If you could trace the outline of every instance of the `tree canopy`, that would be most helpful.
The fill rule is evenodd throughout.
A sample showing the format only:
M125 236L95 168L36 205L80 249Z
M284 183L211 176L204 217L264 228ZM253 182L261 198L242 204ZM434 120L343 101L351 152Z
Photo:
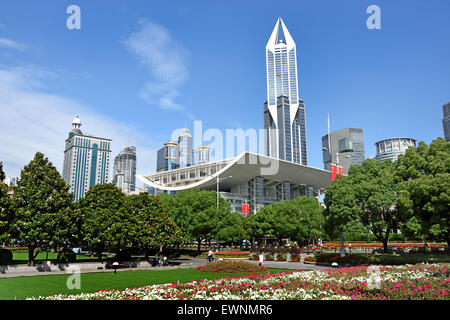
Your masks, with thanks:
M249 217L250 233L253 238L261 238L265 236L276 237L279 241L283 238L289 238L293 240L306 241L311 241L312 239L321 237L323 233L322 230L324 223L321 206L316 198L302 196L295 199L275 203L263 207L254 215Z
M441 138L432 141L429 147L425 142L420 142L416 148L409 148L404 155L399 156L397 167L397 174L401 182L401 189L404 195L401 200L401 208L404 214L409 217L406 226L409 231L419 231L427 237L438 240L443 240L450 244L450 143Z
M47 246L49 243L62 241L62 236L61 229L64 229L64 225L57 225L61 222L60 213L70 207L72 203L72 196L68 193L69 187L64 181L57 170L48 159L43 154L38 152L30 163L22 169L20 179L14 193L15 216L12 228L15 237L28 247L30 263L34 262L34 250L43 246Z

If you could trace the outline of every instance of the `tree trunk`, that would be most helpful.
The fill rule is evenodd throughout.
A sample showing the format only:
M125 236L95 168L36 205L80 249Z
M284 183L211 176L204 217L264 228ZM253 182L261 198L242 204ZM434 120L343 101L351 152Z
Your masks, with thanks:
M30 265L34 264L34 251L35 247L31 245L28 245L28 258L29 260L28 265Z
M103 245L103 241L102 243L98 245L97 256L99 260L100 263L102 260Z
M388 237L387 237L382 241L383 245L384 253L387 254L388 252Z
M201 247L200 249L201 243L201 239L197 239L198 243L198 247L197 250L200 255L200 251Z

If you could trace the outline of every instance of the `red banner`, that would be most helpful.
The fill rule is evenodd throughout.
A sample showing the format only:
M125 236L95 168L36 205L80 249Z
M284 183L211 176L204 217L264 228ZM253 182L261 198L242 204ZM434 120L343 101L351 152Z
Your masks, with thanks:
M249 213L249 204L242 204L242 213Z
M331 170L332 180L333 182L336 178L337 173L337 169L336 165L332 164L331 165Z
M338 166L338 173L339 175L343 175L343 167L342 166Z

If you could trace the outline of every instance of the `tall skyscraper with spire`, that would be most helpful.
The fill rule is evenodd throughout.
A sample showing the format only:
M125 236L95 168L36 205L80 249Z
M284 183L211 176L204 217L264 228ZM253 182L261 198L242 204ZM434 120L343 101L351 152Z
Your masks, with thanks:
M264 120L265 138L264 143L266 155L275 158L305 165L307 165L306 129L305 108L304 101L299 98L296 49L296 45L281 18L279 18L266 46L267 101L264 105Z
M81 131L81 122L78 116L72 121L72 129L69 133L66 143L64 154L63 177L66 183L71 186L69 191L74 193L74 201L78 201L93 185L107 183L109 176L109 167L111 148L111 139L101 138L88 135L84 135Z

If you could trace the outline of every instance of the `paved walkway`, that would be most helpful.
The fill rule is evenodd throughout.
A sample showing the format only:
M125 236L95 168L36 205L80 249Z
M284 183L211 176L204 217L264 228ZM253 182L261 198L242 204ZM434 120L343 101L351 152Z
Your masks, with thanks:
M172 265L166 266L156 266L158 267L145 266L130 268L122 268L117 270L117 272L151 270L165 270L183 268L191 268L208 263L207 259L187 257L169 259ZM301 270L317 270L330 269L330 267L326 267L307 264L296 262L287 262L265 261L264 266L271 268L277 268ZM5 278L22 277L67 274L69 273L65 271L35 271L31 272L7 272L3 274L0 273L0 279ZM84 270L80 273L90 273L113 272L115 271L111 269L103 269L99 270ZM244 260L257 265L260 261Z

